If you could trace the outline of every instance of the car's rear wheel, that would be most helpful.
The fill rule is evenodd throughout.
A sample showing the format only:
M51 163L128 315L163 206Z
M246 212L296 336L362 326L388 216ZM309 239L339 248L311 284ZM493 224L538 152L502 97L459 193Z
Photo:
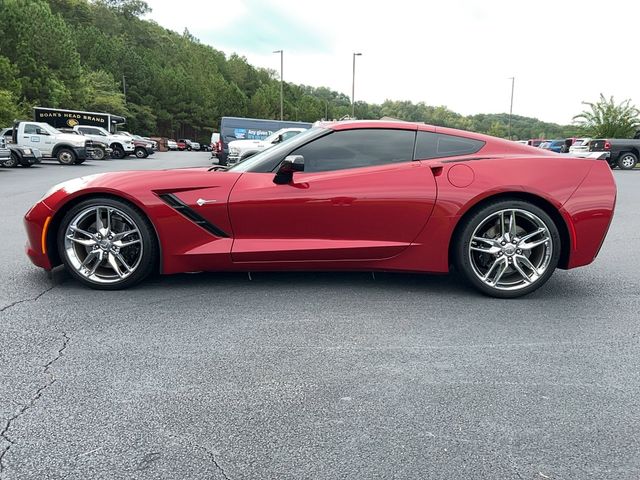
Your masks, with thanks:
M156 263L158 250L153 229L148 219L136 209L125 202L110 198L93 198L77 204L63 218L58 233L58 250L65 266L72 276L84 284L96 289L115 290L129 287L141 281L151 273Z
M618 164L619 168L625 170L629 170L634 169L638 161L638 159L636 155L630 152L626 152L622 154L618 160Z
M470 283L483 293L500 298L513 298L529 294L543 285L550 277L557 266L560 255L561 241L558 229L554 222L545 211L530 203L518 200L500 200L489 204L476 211L463 221L455 246L455 264Z

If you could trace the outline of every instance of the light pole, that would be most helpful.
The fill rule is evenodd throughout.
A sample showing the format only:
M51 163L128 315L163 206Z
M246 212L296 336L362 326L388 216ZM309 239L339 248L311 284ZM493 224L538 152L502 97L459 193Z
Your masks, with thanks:
M511 92L510 111L509 111L508 132L508 137L510 141L511 139L511 121L512 117L513 105L514 89L515 77L508 77L512 80Z
M126 105L126 81L124 73L122 76L122 80L123 94L124 102Z
M282 122L283 118L283 50L279 50L272 52L275 53L279 53L280 55L280 119Z
M353 65L352 86L352 119L355 115L355 74L356 56L360 56L363 54L354 52L353 55Z

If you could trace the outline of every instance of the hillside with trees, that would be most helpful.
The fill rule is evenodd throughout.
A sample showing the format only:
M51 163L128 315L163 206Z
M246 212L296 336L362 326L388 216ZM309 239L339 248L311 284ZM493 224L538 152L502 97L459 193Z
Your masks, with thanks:
M106 112L127 116L129 129L144 135L183 136L206 140L222 116L245 116L263 118L279 118L279 81L276 71L251 66L244 57L234 54L228 56L212 47L201 43L187 31L179 34L141 17L150 10L143 0L3 0L0 4L0 126L8 126L14 118L31 118L33 105ZM355 103L356 118L377 119L384 116L476 131L506 137L508 114L460 115L442 106L388 100L381 104ZM312 122L324 118L339 118L350 113L350 98L346 95L326 88L284 83L284 114L287 119ZM512 116L512 137L519 139L538 137L554 138L568 136L576 132L574 127L542 122L533 118ZM123 91L123 78L126 85L126 99Z

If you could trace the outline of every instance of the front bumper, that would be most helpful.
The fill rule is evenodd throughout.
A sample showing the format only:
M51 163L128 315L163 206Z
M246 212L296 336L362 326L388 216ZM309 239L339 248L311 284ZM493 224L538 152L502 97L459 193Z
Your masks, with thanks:
M23 155L20 160L21 165L26 166L37 164L41 163L42 156L40 155L37 156L32 154L33 155Z
M84 160L88 158L92 158L92 156L93 148L87 147L73 147L73 150L76 155L76 158L80 160Z

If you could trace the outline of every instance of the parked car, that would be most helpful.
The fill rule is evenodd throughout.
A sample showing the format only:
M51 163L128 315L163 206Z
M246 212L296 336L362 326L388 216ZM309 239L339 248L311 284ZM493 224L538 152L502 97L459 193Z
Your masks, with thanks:
M220 133L216 132L213 132L211 136L210 143L210 150L212 153L212 158L217 156L220 152L222 150L222 146L221 142Z
M546 142L548 141L544 139L531 139L527 140L527 142L528 146L539 147L541 143Z
M186 138L181 138L178 142L178 148L180 148L180 150L188 150L189 152L194 149L191 145L191 140L190 140Z
M16 165L8 164L10 165L5 165L5 162L9 162L11 159L11 151L7 148L6 147L6 143L4 139L4 137L0 137L0 166L3 166L12 167Z
M607 153L607 161L611 168L619 167L624 170L631 170L637 165L640 152L640 139L594 139L589 142L589 152L603 152Z
M552 151L556 153L560 153L562 148L565 143L565 139L557 139L555 140L551 140L543 142L539 145L539 148Z
M573 143L569 148L569 153L574 154L580 153L584 153L589 151L589 143L591 140L591 138L576 138Z
M260 119L236 117L222 117L220 124L220 133L221 147L218 152L217 156L221 165L226 165L229 152L229 143L236 140L263 140L277 131L283 128L300 128L307 129L311 127L312 123Z
M167 141L167 147L168 149L173 151L178 150L178 145L175 139L170 139L168 140Z
M199 151L201 147L199 142L191 141L191 146L192 150Z
M101 142L108 145L111 150L110 152L110 156L117 159L122 158L130 154L134 153L135 146L131 138L116 133L112 133L101 127L85 125L77 125L72 128L73 131L83 134L95 142Z
M38 149L44 158L56 158L62 165L82 164L87 158L91 158L93 147L93 142L83 136L60 132L60 131L46 123L41 122L19 121L14 124L12 131L12 143L23 148Z
M13 167L20 166L29 167L35 164L41 163L42 158L42 154L39 149L31 147L22 147L12 143L13 132L13 128L7 128L0 130L0 145L5 149L9 151L9 157L0 159L0 165L4 167Z
M134 153L137 158L146 158L150 155L154 153L157 145L158 144L154 141L147 140L142 137L138 135L134 135L128 132L124 131L119 131L118 134L123 135L130 138L134 145Z
M91 158L98 160L103 160L110 157L112 150L107 143L98 140L92 139L93 144L93 148L91 154ZM82 133L71 128L58 128L61 132L73 134L78 135L83 135L91 138L89 135L85 135Z
M604 162L566 157L477 133L408 122L358 121L317 126L231 167L113 172L75 179L57 186L30 209L24 219L28 238L27 253L34 264L47 270L63 263L72 277L88 287L111 290L131 287L159 269L166 274L191 271L326 270L448 272L452 263L467 281L484 294L510 299L535 291L549 279L556 268L576 268L593 262L607 233L615 206L616 188L611 171Z
M242 161L259 152L291 138L306 130L306 128L284 128L277 131L263 140L237 140L229 143L229 153L227 159L227 165L232 165Z

